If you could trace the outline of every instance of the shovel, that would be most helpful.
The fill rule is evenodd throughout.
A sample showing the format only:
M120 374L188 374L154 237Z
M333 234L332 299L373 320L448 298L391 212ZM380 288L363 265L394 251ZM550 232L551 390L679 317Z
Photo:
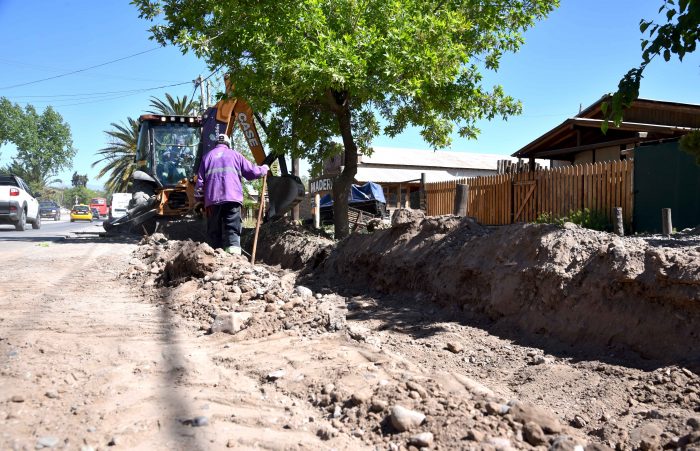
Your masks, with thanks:
M267 174L264 174L262 188L259 194L260 198L258 215L256 225L252 250L251 257L251 264L254 265L255 261L256 251L258 238L260 225L262 221L262 216L264 208L265 198L265 194L267 179Z

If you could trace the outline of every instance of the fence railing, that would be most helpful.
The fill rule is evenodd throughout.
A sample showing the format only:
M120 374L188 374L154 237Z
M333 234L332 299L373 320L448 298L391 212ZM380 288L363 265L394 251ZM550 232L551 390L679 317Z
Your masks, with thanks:
M481 224L496 225L535 221L542 213L548 213L555 217L563 217L572 212L587 209L601 213L612 223L613 207L622 207L625 225L631 225L633 210L633 162L625 160L562 167L552 169L546 168L535 171L429 183L425 184L427 215L453 214L457 184L466 184L468 188L468 215L476 218Z

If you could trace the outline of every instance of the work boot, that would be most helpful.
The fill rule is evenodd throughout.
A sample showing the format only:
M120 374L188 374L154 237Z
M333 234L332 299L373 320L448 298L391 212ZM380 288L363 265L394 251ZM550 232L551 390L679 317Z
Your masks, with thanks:
M241 255L242 251L241 252L241 247L237 246L230 246L226 248L225 247L225 251L230 254L237 255Z

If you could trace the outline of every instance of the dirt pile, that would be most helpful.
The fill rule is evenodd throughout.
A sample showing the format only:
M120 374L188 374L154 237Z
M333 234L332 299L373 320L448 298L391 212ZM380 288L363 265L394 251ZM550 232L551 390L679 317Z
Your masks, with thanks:
M278 331L296 329L306 334L343 328L345 314L344 300L332 294L313 293L310 289L295 284L297 274L260 265L251 266L245 257L230 255L220 250L215 250L205 243L169 240L163 235L157 233L145 239L131 263L132 267L126 277L143 279L143 285L157 290L157 297L185 318L195 322L200 330L210 330L218 317L219 323L232 313L246 313L242 331L236 338L243 339L267 336Z
M353 441L359 441L367 447L392 450L429 448L446 449L482 448L495 449L530 449L535 446L550 445L557 449L569 449L575 445L586 446L587 440L548 411L527 403L500 397L478 382L462 375L446 373L427 375L402 358L381 352L382 343L365 327L346 324L346 304L355 302L330 292L317 293L296 284L296 274L260 265L252 266L244 258L213 250L207 244L168 240L162 235L156 234L143 240L130 264L126 277L136 280L151 291L154 300L165 305L201 330L217 332L227 315L246 314L233 331L229 328L233 341L251 343L263 337L290 336L308 340L309 349L296 356L288 351L279 357L279 369L271 371L262 370L271 364L250 356L213 357L218 364L258 376L276 393L282 393L318 410L322 420L316 420L316 435L333 448L358 449ZM337 342L324 352L324 342ZM270 389L264 389L265 396L272 396Z
M260 379L265 397L281 393L320 413L320 419L284 426L316 429L316 435L335 449L357 449L357 442L378 449L416 449L427 446L442 449L528 449L539 446L562 450L592 442L622 449L680 448L700 441L696 411L700 412L700 377L680 365L647 371L604 362L611 351L636 349L640 354L678 363L693 359L696 342L699 248L695 238L621 238L576 227L518 226L491 229L457 217L426 218L408 210L396 215L392 229L352 236L336 246L301 229L263 239L269 250L276 249L278 260L319 267L303 276L216 251L202 243L170 241L156 234L143 242L127 274L153 290L153 297L205 331L227 330L243 347L216 362ZM527 335L554 343L562 340L601 358L569 362L564 354L550 355L520 344ZM263 344L268 347L282 336L302 340L295 345L264 361L244 350ZM485 315L494 318L500 339L481 331L466 332L466 324Z
M284 268L294 270L313 270L327 257L334 246L334 241L293 221L284 218L278 221L263 224L260 228L255 260L264 262L269 265L280 265ZM254 236L254 229L245 229L242 238L242 246L248 253L252 253L252 248Z
M440 304L456 304L481 312L512 327L514 339L523 333L549 336L581 347L627 347L649 358L698 364L700 337L700 244L694 239L675 241L670 245L660 240L620 237L567 224L564 228L548 225L516 225L487 230L470 220L450 216L424 217L422 213L405 210L395 219L393 228L366 235L354 235L341 242L322 267L323 272L333 283L371 287L387 293L420 293Z

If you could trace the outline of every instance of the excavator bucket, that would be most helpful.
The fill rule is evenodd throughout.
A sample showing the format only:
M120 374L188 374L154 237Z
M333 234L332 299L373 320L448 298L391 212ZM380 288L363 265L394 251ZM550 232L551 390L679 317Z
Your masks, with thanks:
M273 221L280 218L303 200L305 195L305 188L300 178L289 173L281 176L268 176L268 185L269 207L267 215L268 220Z

